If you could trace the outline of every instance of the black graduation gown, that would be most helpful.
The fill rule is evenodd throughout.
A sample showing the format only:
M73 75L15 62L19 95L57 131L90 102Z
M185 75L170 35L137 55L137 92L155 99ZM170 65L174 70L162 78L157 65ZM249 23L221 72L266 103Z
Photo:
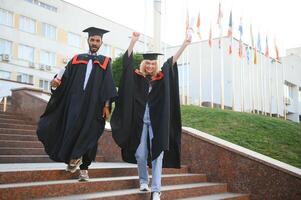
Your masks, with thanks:
M48 103L45 111L40 118L38 123L37 134L39 139L44 145L45 150L52 160L62 162L69 163L70 159L78 158L87 153L91 161L95 159L98 140L104 129L105 121L102 116L103 106L107 100L113 101L117 93L113 80L111 70L111 58L100 55L92 59L93 66L85 90L83 88L88 61L90 59L88 54L75 55L68 64L63 75L61 84L56 90L52 90L52 95Z
M151 155L148 160L150 165L150 161L156 159L163 150L164 152L163 167L180 168L181 127L181 120L179 94L178 81L178 74L177 63L172 67L172 58L169 58L164 64L159 74L151 81L152 89L148 94L149 86L149 82L146 78L133 68L133 61L132 54L129 58L127 51L123 57L123 72L117 98L111 120L111 125L113 137L116 143L121 147L122 157L124 161L131 163L137 163L135 156L136 149L138 148L143 127L143 119L146 103L148 103L150 110L150 116L154 137L152 141L152 150Z

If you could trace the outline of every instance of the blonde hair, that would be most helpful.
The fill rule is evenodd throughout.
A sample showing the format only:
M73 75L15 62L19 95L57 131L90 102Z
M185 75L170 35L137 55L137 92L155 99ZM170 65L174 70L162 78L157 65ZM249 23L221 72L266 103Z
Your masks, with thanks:
M147 75L145 70L145 66L147 61L151 61L149 60L142 60L140 64L139 71L144 75L142 76L146 76ZM155 69L153 73L152 75L151 73L151 76L155 76L159 73L160 69L159 68L159 64L157 60L156 61Z

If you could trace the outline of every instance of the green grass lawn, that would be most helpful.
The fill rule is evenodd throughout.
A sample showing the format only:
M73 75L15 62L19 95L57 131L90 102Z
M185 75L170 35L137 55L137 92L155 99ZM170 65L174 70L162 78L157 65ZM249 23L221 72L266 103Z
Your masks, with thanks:
M301 169L301 124L283 120L284 119L273 118L265 116L254 114L236 112L225 110L206 108L202 108L195 106L181 106L182 118L182 125L185 126L194 128L215 136L257 152L297 167Z

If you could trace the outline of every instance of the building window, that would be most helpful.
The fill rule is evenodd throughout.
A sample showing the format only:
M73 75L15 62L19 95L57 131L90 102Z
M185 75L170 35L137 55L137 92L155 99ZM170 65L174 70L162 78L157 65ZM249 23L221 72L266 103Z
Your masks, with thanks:
M9 72L0 70L0 79L5 79L10 80L11 78L11 73Z
M18 58L21 59L26 60L32 62L34 62L34 48L28 46L22 45L20 45L18 49Z
M25 0L25 1L36 5L51 11L56 12L57 12L57 8L55 7L45 3L38 0Z
M56 62L55 61L55 53L44 51L42 49L40 57L40 63L43 64L51 66L55 66Z
M46 91L49 91L50 83L49 81L45 80L39 80L39 88L40 88Z
M50 39L55 40L56 38L56 27L45 23L43 23L42 26L42 35L47 38Z
M21 73L17 75L17 81L19 82L33 84L33 75L25 74Z
M115 49L115 53L114 58L121 56L122 56L122 55L124 51L122 49L116 48Z
M104 44L100 47L99 52L99 54L107 56L112 57L111 54L111 47L109 45L105 44Z
M0 24L3 24L9 26L13 26L13 13L9 11L4 10L0 8Z
M36 31L36 25L35 20L29 18L24 16L21 16L20 19L20 24L19 26L20 30L25 31L31 33L35 33Z
M11 55L12 49L12 42L6 40L0 39L0 54L7 54Z
M80 35L79 35L72 33L69 32L68 35L68 43L70 46L74 46L75 47L80 48L81 44L80 46L81 42L81 38Z

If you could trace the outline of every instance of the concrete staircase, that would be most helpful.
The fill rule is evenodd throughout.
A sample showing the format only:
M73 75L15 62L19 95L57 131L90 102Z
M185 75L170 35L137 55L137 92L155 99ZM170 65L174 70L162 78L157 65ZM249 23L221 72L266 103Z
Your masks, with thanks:
M52 162L45 153L42 145L38 140L35 132L36 128L36 124L24 116L20 113L15 113L10 105L5 113L1 110L3 105L0 104L0 164L0 195L0 199L89 199L124 200L146 200L150 199L150 192L141 192L138 190L139 184L136 165L124 163L119 163L99 162L104 160L104 156L98 156L97 162L92 164L89 170L90 181L86 182L79 182L77 172L73 174L65 171L65 164ZM228 191L226 183L216 183L208 182L206 174L190 174L188 166L184 166L180 169L163 169L161 200L185 199L188 200L204 199L213 200L221 199L236 200L245 200L249 199L249 195L232 193Z

